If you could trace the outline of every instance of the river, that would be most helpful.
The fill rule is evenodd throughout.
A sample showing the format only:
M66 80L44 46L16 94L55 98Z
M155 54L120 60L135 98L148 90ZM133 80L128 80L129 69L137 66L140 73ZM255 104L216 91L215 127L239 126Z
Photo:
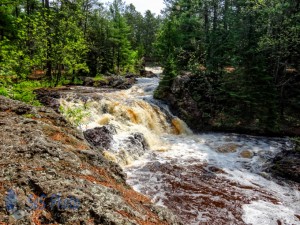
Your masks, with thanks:
M149 196L155 204L166 206L182 219L185 223L190 225L207 224L211 225L224 224L283 225L300 224L300 188L298 184L276 179L266 172L271 159L281 150L292 148L292 143L286 138L276 138L258 137L238 134L212 133L193 133L184 122L172 115L165 104L152 98L153 93L159 82L159 78L139 78L137 83L131 88L127 90L114 90L83 87L74 87L69 92L69 96L61 99L61 103L64 107L75 108L81 108L82 120L78 128L85 130L101 126L111 125L117 132L113 137L113 141L110 149L106 149L105 155L122 166L128 177L127 182L137 191ZM136 152L132 149L128 149L128 145L124 144L124 140L136 133L142 133L150 147L144 152ZM76 99L76 93L84 94L85 98Z

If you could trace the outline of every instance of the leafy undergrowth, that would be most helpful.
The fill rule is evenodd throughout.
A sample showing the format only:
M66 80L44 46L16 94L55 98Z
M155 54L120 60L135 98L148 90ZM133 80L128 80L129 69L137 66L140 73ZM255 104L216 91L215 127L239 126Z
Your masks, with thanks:
M12 99L17 100L36 106L41 106L40 102L36 99L36 95L32 92L36 89L42 88L50 86L48 82L40 81L23 81L16 83L13 82L9 80L3 80L0 80L0 85L1 83L2 87L0 87L0 95L8 97Z

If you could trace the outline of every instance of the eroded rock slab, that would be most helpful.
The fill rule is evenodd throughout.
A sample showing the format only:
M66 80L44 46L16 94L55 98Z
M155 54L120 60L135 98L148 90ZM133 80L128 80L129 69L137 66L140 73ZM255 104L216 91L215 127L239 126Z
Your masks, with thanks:
M118 165L105 159L100 151L93 148L85 140L82 134L72 127L62 116L47 108L35 108L0 96L0 183L0 224L73 224L118 224L122 225L129 224L181 224L175 217L164 209L154 207L148 198L136 192L126 184L124 174Z

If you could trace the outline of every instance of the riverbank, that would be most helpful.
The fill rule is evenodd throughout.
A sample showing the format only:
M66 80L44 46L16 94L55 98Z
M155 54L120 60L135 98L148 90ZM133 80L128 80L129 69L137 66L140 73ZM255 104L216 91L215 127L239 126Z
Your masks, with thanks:
M240 133L263 136L300 136L299 118L295 115L291 116L286 116L286 119L279 119L276 111L272 109L268 109L267 105L261 106L261 109L257 106L250 107L249 113L249 106L241 101L237 103L229 99L235 99L230 96L225 97L225 93L222 93L222 89L217 82L213 83L204 75L197 75L184 71L170 81L167 85L163 79L158 88L154 94L155 98L162 100L168 105L173 113L184 120L188 124L190 128L197 132L210 131L219 132ZM211 74L213 77L218 75Z
M4 224L51 224L55 223L66 224L154 224L181 224L178 220L165 209L154 206L148 198L136 192L125 183L126 176L118 165L106 159L101 152L91 146L85 140L82 134L72 126L59 114L55 113L52 109L43 107L35 107L0 96L0 121L1 133L0 152L1 156L0 163L1 170L0 177L0 197L1 201L0 222Z
M105 154L106 158L121 165L128 176L127 181L134 189L148 196L154 203L168 207L187 224L198 224L204 222L211 224L270 224L274 221L290 224L298 222L299 210L297 198L298 194L299 184L276 178L268 170L272 165L272 161L278 153L291 150L293 146L289 138L279 138L261 137L228 133L194 133L189 130L185 123L171 113L166 105L152 98L153 93L159 82L159 78L138 78L137 82L132 88L125 90L77 86L69 87L64 90L57 90L60 96L57 100L62 107L64 112L69 111L70 121L76 122L72 112L79 112L82 117L78 125L78 129L82 130L89 142ZM259 215L261 211L267 212L263 215Z
M76 95L71 98L85 102L90 98L94 98L94 100L99 101L104 98L104 95L108 93L118 92L118 89L110 87L91 89L87 87L78 88L70 86L66 87L51 89L41 89L36 91L37 97L41 103L56 110L59 113L60 99L70 97L70 93L74 93L73 87L77 90ZM296 149L283 149L272 161L270 167L266 170L275 176L294 181L299 182L300 171L297 170L299 165L298 161L300 157ZM203 129L207 132L215 132L221 134L224 132L231 133L247 134L265 137L275 137L294 136L298 134L296 129L278 133L266 132L257 128L258 129L252 129L247 126L242 128L240 124L236 126L226 127L220 127L208 126ZM176 115L182 115L180 110L186 110L190 113L188 117L192 117L192 120L186 120L187 124L194 123L190 126L193 128L197 127L200 123L195 116L199 109L191 110L191 102L187 100L184 104L190 105L186 107L181 106L180 109L170 110ZM142 155L146 152L140 147L137 152ZM172 109L174 106L172 100L167 102ZM181 104L180 101L175 100L175 104ZM110 135L109 140L112 140L112 135ZM198 129L193 129L197 133ZM99 132L101 134L105 135L107 134ZM97 90L97 93L92 93ZM168 95L171 96L172 92Z
M115 165L120 165L128 176L126 180L134 189L148 196L150 200L158 205L167 206L187 224L195 224L205 221L211 224L246 224L250 221L254 221L259 224L271 221L276 217L278 221L297 221L299 210L295 205L297 201L297 183L287 181L290 177L269 169L276 164L277 155L286 152L291 152L292 144L288 138L275 138L261 137L228 133L194 133L187 127L185 123L171 113L166 105L152 98L153 93L159 82L159 78L138 78L136 83L129 89L122 90L114 88L100 87L72 86L53 89L43 89L35 92L42 103L53 108L81 130L88 146L101 154L104 159ZM267 214L263 217L258 217L257 207L266 208ZM291 165L291 161L286 161L280 164L282 169ZM275 216L273 211L285 211ZM272 175L286 177L278 180ZM288 197L283 197L288 193L293 193ZM228 214L232 215L229 219Z

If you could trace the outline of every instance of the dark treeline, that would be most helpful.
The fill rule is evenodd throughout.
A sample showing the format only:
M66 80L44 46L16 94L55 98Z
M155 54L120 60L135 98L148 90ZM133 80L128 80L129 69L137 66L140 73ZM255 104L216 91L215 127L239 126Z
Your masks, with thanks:
M104 5L95 0L0 0L0 78L14 76L25 79L29 75L42 72L52 84L56 86L67 77L75 81L79 75L94 76L107 73L122 74L129 72L134 72L139 69L143 62L143 57L149 58L153 57L153 50L152 46L155 40L155 34L161 20L158 16L148 11L143 15L135 9L133 5L126 5L120 0L115 0L108 5Z
M248 0L165 0L167 7L164 14L165 18L162 27L159 31L157 46L161 57L165 63L164 79L155 95L160 99L169 93L174 78L182 71L191 71L197 76L193 78L194 82L188 89L192 97L197 103L202 112L202 123L229 126L247 121L247 123L270 128L275 131L283 120L299 127L300 111L300 15L300 2L296 0L260 0L256 1Z

